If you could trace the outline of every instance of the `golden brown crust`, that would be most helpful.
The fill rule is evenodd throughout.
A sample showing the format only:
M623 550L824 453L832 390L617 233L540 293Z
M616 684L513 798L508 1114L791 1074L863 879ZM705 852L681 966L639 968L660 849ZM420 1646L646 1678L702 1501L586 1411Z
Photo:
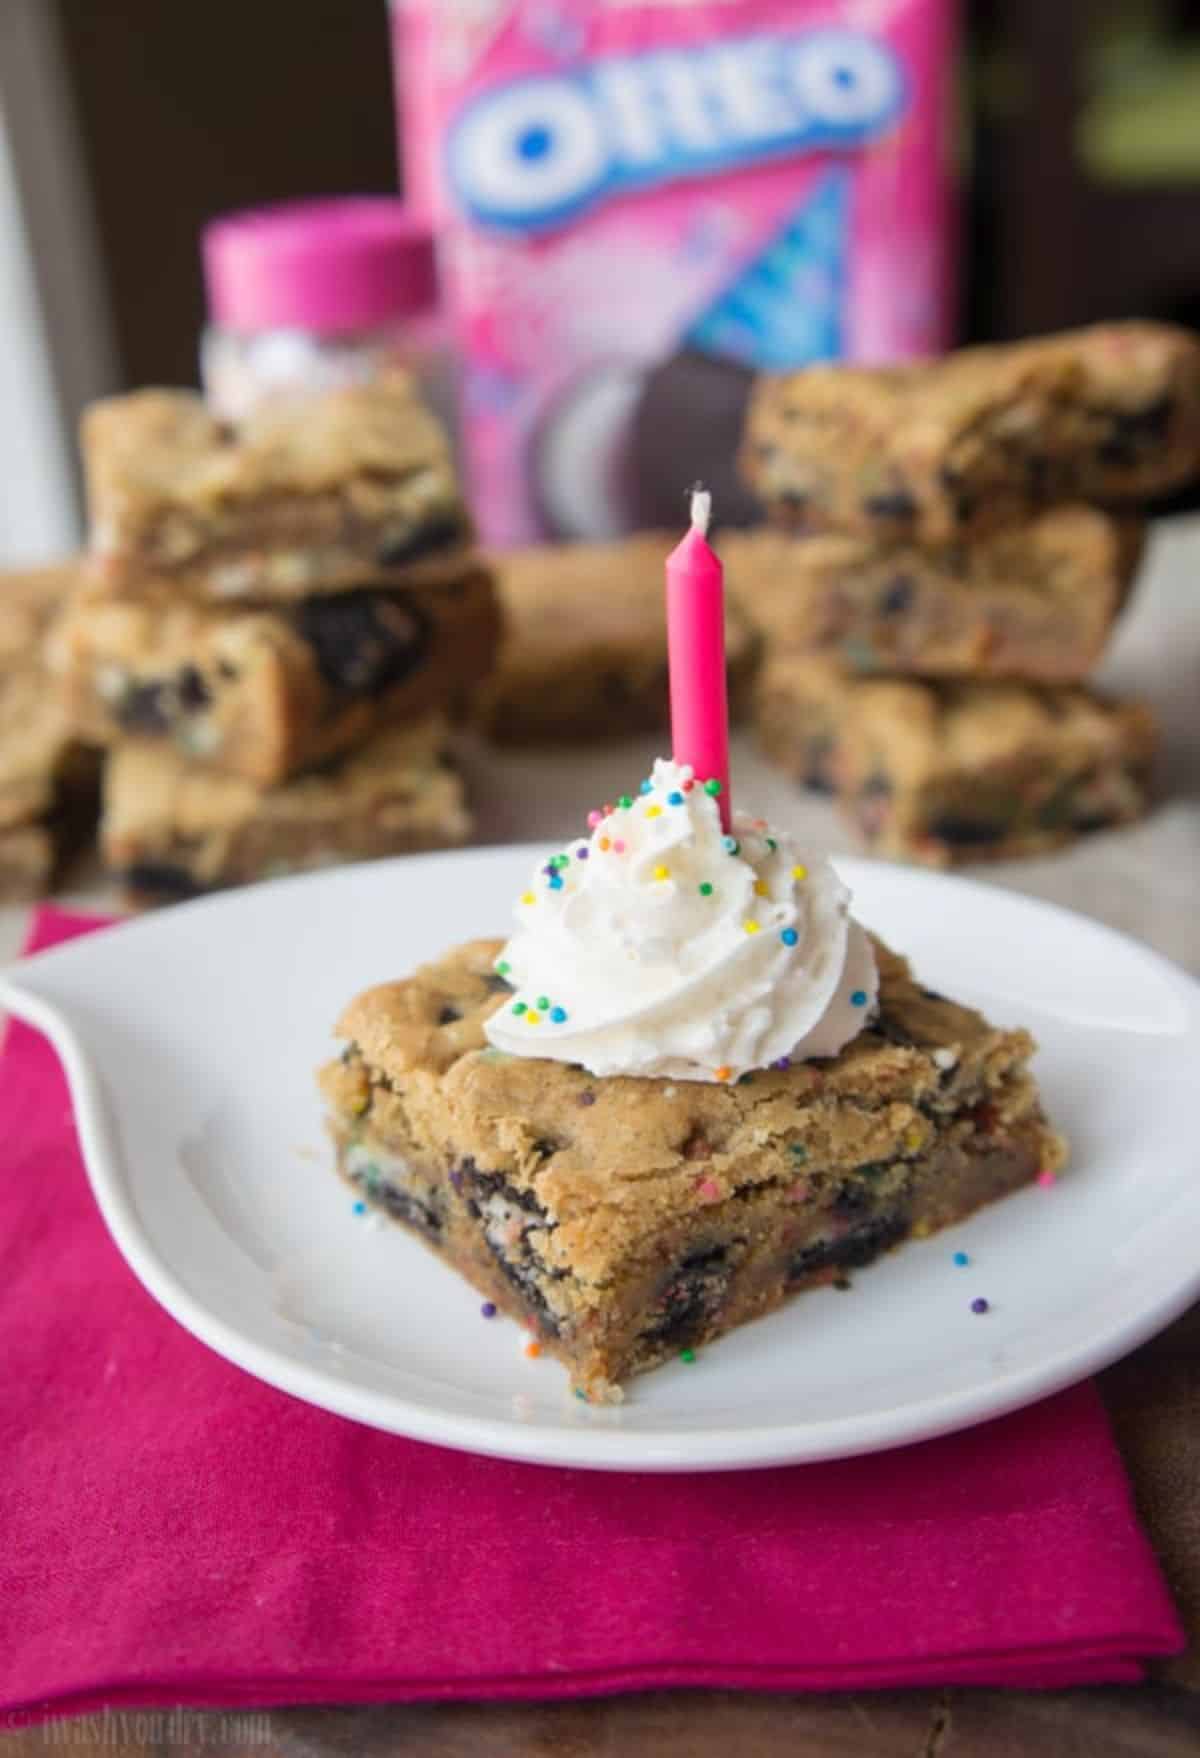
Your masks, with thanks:
M999 527L1051 502L1067 500L1143 500L1181 486L1200 469L1200 344L1190 332L1167 325L1135 323L1101 325L1032 341L968 349L926 365L887 368L820 366L760 379L752 398L741 462L747 481L776 514L799 528L849 530L889 541L949 542L964 532Z
M774 652L826 655L857 671L892 671L921 676L1008 676L1046 682L1070 682L1087 675L1099 658L1140 556L1145 522L1111 517L1092 507L1062 507L976 542L933 551L906 544L882 549L866 538L835 534L798 536L773 528L723 534L720 544L730 589Z
M91 590L79 594L55 633L50 654L75 723L83 735L105 746L129 736L174 745L182 754L265 787L343 753L386 727L438 709L461 710L469 693L490 670L499 636L499 613L491 578L481 571L454 586L315 595L294 606L225 609L181 597L171 584L161 581L137 600L117 600Z
M958 1109L966 1093L974 1103L999 1087L1033 1052L1028 1033L992 1029L978 1014L918 987L903 960L879 946L884 1030L865 1032L832 1061L759 1072L742 1085L614 1078L600 1081L571 1065L508 1056L489 1048L481 1027L506 1000L490 980L499 942L471 943L405 980L376 987L355 1000L338 1021L337 1032L355 1045L352 1061L332 1064L325 1079L352 1109L369 1087L371 1118L385 1132L397 1117L429 1151L468 1157L577 1223L560 1241L581 1245L600 1207L626 1209L631 1228L647 1182L681 1191L692 1186L699 1142L708 1174L732 1187L780 1177L779 1142L791 1138L802 1116L809 1156L827 1165L855 1165L887 1156L907 1132L915 1147L931 1133L924 1107ZM620 1246L606 1221L604 1251ZM447 1009L460 1016L443 1025Z
M194 392L149 389L97 402L84 414L82 436L90 513L93 578L112 594L133 593L164 573L190 591L218 598L293 598L361 583L365 570L380 570L396 584L455 579L469 555L470 532L444 430L422 403L412 379L396 372L373 382L265 404L235 430L217 421Z
M880 852L933 864L1027 853L1056 846L1085 830L1128 822L1145 810L1157 734L1152 711L1140 702L1112 702L1083 687L1039 687L1022 683L853 677L827 659L777 656L764 668L758 692L758 728L765 749L801 780L814 780L836 792L845 811Z
M861 1264L907 1235L931 1230L1064 1160L1065 1146L1046 1124L1027 1065L1034 1045L1026 1032L994 1029L976 1013L918 986L904 961L880 946L880 1015L836 1059L761 1072L733 1087L701 1082L595 1078L567 1064L507 1056L488 1046L482 1026L509 995L492 968L501 943L477 940L399 982L380 985L354 1000L337 1023L348 1049L321 1072L344 1173L382 1210L407 1223L488 1296L535 1327L590 1395L609 1396L614 1382L760 1313L831 1266Z
M77 578L73 562L49 568L15 571L0 575L0 829L29 832L10 841L8 863L15 873L23 866L40 889L48 875L55 849L61 839L48 821L62 802L64 788L76 767L77 743L70 719L45 670L44 646L55 617ZM16 876L9 883L10 892L20 889Z
M122 744L109 756L105 770L101 846L105 861L139 893L180 893L348 860L460 844L471 830L461 780L447 762L445 724L433 717L381 733L336 766L263 791L244 779L198 768L172 751L134 743Z

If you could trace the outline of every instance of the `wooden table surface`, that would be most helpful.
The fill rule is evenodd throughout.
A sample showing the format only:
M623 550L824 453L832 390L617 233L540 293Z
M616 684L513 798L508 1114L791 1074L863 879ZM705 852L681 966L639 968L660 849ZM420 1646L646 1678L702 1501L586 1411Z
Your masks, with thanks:
M202 1749L236 1758L267 1754L298 1758L378 1758L394 1753L443 1758L788 1758L1186 1758L1200 1755L1200 1305L1100 1379L1140 1510L1193 1641L1188 1654L1154 1666L1149 1682L1136 1686L1034 1693L958 1689L845 1696L775 1696L675 1691L548 1705L393 1706L219 1713L119 1712L0 1734L0 1758L33 1758L50 1750L160 1758ZM999 883L1074 906L1141 937L1200 975L1200 519L1178 520L1157 534L1146 577L1105 666L1105 681L1153 700L1163 722L1165 799L1145 825L1115 836L1095 837L1054 858L994 867L985 875ZM601 797L614 776L635 773L648 754L622 745L579 756L485 757L478 778L481 836L488 841L557 837L582 801ZM735 756L736 773L764 810L835 850L849 846L824 802L801 800L742 741ZM14 953L24 924L20 913L0 911L0 962ZM94 908L112 900L90 887L77 900Z

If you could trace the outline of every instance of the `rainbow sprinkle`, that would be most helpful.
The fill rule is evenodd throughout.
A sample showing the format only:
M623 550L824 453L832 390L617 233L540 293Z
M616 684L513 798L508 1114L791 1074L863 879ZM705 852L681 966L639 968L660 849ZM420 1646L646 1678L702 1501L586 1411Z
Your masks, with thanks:
M797 931L793 928L788 927L782 930L780 934L780 939L785 946L794 947L798 941L798 936Z

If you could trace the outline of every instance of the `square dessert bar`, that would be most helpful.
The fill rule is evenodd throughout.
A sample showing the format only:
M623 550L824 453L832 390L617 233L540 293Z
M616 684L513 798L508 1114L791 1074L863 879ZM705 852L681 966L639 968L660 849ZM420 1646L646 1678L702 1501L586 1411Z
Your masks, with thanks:
M499 612L490 576L480 571L460 583L434 587L360 589L318 594L271 608L221 608L182 598L167 584L137 600L119 600L91 590L78 594L49 649L73 719L83 735L101 745L129 737L174 747L186 755L265 787L340 754L390 724L435 710L462 713L473 691L491 668L499 635Z
M74 569L65 566L0 574L0 901L14 901L36 896L47 889L60 862L93 829L98 809L98 762L78 740L68 716L53 687L42 658L47 630L74 581Z
M615 725L627 732L664 728L669 718L667 648L663 604L663 559L676 541L669 534L648 532L611 542L544 545L507 553L496 560L505 631L496 672L479 697L480 725L498 742L519 743L612 736ZM757 644L745 617L733 606L727 614L726 647L732 710L747 706Z
M235 429L216 420L197 393L149 389L95 403L82 418L82 442L89 503L93 576L116 594L135 593L142 584L167 579L198 595L218 599L290 599L373 580L393 584L433 583L460 576L471 532L445 434L406 375L394 374L372 383L269 403Z
M1113 703L1081 687L1039 687L1027 684L853 677L829 660L776 656L764 669L759 686L758 728L765 751L804 784L837 794L839 805L875 852L937 866L1043 852L1088 831L1120 825L1141 816L1146 808L1157 730L1150 710L1140 702Z
M1186 330L1146 322L1104 325L1032 341L968 349L929 364L900 367L819 366L759 380L750 403L741 458L746 480L780 520L803 529L837 529L889 541L950 542L965 531L1004 525L1056 500L1140 501L1181 486L1200 469L1200 341Z
M242 778L199 768L171 749L135 741L117 746L106 760L100 833L102 855L135 902L167 901L221 886L359 859L462 844L471 829L461 780L446 755L446 728L440 718L432 717L377 734L370 742L334 764L271 789L260 790Z
M730 587L774 653L828 654L853 671L888 671L929 676L1009 676L1044 682L1071 682L1086 675L1099 659L1140 557L1145 524L1137 518L1116 519L1089 507L1062 507L968 544L927 551L910 544L882 549L868 539L838 534L798 536L772 529L727 533L719 543Z
M880 946L880 1005L875 1019L834 1059L757 1072L737 1085L620 1077L599 1080L573 1064L505 1055L487 1046L482 1025L508 992L493 968L500 942L467 944L405 980L376 987L353 1001L336 1027L347 1049L321 1072L342 1174L367 1202L410 1229L499 1308L529 1325L589 1399L613 1399L624 1381L774 1308L789 1295L863 1265L896 1244L946 1225L1062 1164L1065 1144L1047 1125L1028 1063L1034 1046L1027 1032L992 1028L978 1014L917 985L904 961Z

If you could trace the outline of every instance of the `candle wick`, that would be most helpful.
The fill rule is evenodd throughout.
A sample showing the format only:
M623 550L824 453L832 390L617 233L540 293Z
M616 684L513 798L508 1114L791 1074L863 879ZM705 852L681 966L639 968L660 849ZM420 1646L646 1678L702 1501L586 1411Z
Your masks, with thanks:
M700 484L696 484L691 491L690 513L692 527L700 532L702 536L707 536L711 514L712 497L710 492L703 489Z

